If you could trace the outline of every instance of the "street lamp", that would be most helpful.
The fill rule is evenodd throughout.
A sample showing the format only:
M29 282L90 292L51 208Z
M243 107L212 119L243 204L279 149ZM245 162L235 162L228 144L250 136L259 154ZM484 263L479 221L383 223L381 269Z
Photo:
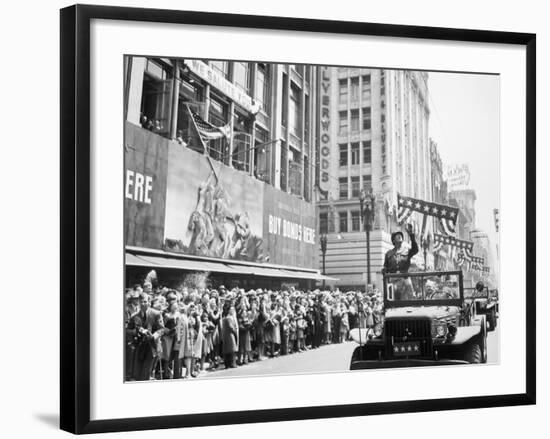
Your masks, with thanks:
M325 266L325 259L327 248L327 236L324 232L320 237L321 251L322 251L323 275L324 276L326 275ZM325 280L323 277L323 288L325 288Z
M375 197L370 188L368 193L363 189L362 189L359 196L360 206L361 215L363 219L364 228L366 233L367 269L367 285L371 284L370 255L370 233L374 221L375 207Z

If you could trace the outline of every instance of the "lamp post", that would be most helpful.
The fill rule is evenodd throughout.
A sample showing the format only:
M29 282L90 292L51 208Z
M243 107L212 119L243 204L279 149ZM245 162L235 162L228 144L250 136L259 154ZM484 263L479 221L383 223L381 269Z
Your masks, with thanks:
M374 221L375 207L375 197L370 188L368 194L363 188L360 193L359 199L360 203L360 209L366 235L367 267L367 286L371 284L370 255L370 233Z
M327 275L326 274L325 267L325 259L327 248L327 236L324 232L320 237L320 241L322 254L323 272L323 276ZM325 280L323 277L323 288L325 288Z

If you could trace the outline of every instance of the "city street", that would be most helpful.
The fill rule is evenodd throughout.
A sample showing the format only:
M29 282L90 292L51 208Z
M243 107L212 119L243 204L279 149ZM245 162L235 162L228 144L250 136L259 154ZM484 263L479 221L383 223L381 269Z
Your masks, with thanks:
M222 370L207 373L200 379L262 375L327 372L344 371L349 370L351 355L357 344L354 342L346 342L341 344L336 344L326 345L314 350L310 350L306 352L272 358L238 367L234 369ZM498 355L499 341L499 326L494 332L488 332L488 363L495 363L499 361Z

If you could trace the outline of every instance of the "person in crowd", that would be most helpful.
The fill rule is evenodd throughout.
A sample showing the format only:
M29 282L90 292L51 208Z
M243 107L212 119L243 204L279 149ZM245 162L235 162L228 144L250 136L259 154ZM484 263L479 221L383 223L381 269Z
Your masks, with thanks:
M163 318L164 319L165 331L161 338L161 343L162 347L160 355L161 357L161 369L163 372L163 379L170 379L174 377L174 358L175 352L174 348L176 340L176 330L180 316L178 304L175 300L175 294L168 302L167 308Z
M251 334L252 326L251 313L246 296L242 295L240 298L237 310L237 317L239 332L239 346L238 355L239 357L237 362L239 365L246 364L251 360L251 353L252 349L251 344Z
M209 319L209 314L207 309L203 309L201 316L201 324L203 337L201 353L200 370L201 372L205 370L205 364L207 361L212 366L215 360L213 359L214 353L213 337L216 329L216 325Z
M343 302L340 305L340 323L338 337L338 342L341 343L346 340L347 340L350 327L349 324L348 312Z
M135 321L132 317L139 311L139 292L134 288L127 291L125 298L126 298L125 319L125 377L126 381L131 381L135 379L134 374L134 368L135 354L138 340L137 333L138 328Z
M257 359L260 361L265 359L265 344L268 340L266 338L266 323L268 319L268 314L267 309L266 298L262 296L259 303L257 315L255 321L255 333L256 339Z
M236 368L236 354L238 350L238 324L235 316L236 312L234 305L229 305L222 321L222 342L225 368Z
M197 376L197 372L196 368L197 360L200 360L202 355L202 340L203 336L202 331L200 317L194 303L191 303L188 309L188 316L187 335L184 348L184 366L186 370L184 378L195 377Z
M157 310L150 307L150 296L145 291L141 293L139 300L140 310L132 317L134 326L136 327L138 339L135 356L134 365L134 376L136 380L149 380L152 376L154 361L158 355L158 342L164 331L164 324L162 314Z

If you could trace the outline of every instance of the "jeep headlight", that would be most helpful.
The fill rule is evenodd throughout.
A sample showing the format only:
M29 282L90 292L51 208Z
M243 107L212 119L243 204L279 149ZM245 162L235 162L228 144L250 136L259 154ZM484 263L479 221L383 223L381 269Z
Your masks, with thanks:
M437 321L432 323L432 337L443 337L446 335L447 331L447 323L445 322L437 322Z
M374 329L374 333L375 337L381 337L383 332L383 324L379 323L375 325Z
M446 323L444 324L438 324L436 327L436 336L439 337L443 337L446 335L447 329L447 325Z

